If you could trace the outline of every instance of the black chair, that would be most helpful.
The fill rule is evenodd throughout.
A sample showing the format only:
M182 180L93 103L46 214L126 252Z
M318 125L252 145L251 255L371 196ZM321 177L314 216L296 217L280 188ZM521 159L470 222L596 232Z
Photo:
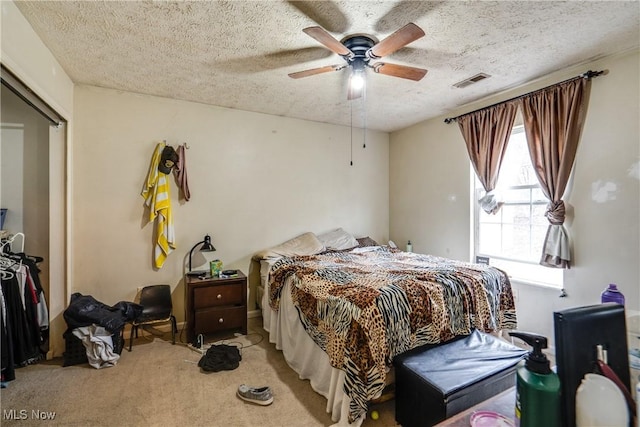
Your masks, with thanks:
M136 339L138 336L138 328L142 326L168 322L171 322L172 332L172 344L175 344L175 336L177 329L176 319L172 312L171 290L169 285L152 285L143 287L141 291L139 304L143 307L142 313L132 323L130 337L129 352L132 349L133 335L135 331Z

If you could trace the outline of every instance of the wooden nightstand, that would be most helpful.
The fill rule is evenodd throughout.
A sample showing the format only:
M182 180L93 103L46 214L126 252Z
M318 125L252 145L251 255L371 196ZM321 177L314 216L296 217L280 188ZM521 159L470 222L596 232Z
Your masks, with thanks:
M187 297L186 302L187 339L191 344L197 335L223 331L239 328L243 334L247 334L247 277L238 269L238 276L224 278L212 277L202 278L186 276L185 280Z

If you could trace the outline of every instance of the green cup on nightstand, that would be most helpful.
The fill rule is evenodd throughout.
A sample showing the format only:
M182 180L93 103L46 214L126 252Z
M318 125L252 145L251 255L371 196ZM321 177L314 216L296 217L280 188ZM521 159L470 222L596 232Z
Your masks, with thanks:
M220 276L220 272L222 271L223 264L221 260L215 259L217 260L214 260L210 261L210 273L212 277L216 277Z

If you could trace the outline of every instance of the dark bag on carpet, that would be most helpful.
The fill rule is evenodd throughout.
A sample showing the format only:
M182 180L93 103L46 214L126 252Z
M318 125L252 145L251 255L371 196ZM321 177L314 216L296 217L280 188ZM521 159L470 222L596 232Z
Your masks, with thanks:
M97 300L92 296L79 293L72 293L70 303L63 313L63 316L70 330L79 327L88 326L95 324L103 327L113 334L120 332L126 323L133 320L142 313L143 308L141 305L131 302L121 301L112 307Z
M198 366L203 370L209 372L218 372L224 370L232 370L237 368L241 359L240 353L238 347L222 344L220 345L212 345L199 361Z

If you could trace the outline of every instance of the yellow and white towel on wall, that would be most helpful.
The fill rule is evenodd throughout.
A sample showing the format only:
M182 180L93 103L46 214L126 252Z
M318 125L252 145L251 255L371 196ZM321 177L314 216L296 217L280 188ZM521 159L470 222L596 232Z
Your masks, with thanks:
M151 160L150 168L141 193L142 196L145 200L145 204L149 209L149 221L155 221L154 246L154 264L157 269L161 268L170 252L175 248L175 232L172 218L169 180L166 174L160 172L158 168L162 152L166 144L161 142L157 145Z

